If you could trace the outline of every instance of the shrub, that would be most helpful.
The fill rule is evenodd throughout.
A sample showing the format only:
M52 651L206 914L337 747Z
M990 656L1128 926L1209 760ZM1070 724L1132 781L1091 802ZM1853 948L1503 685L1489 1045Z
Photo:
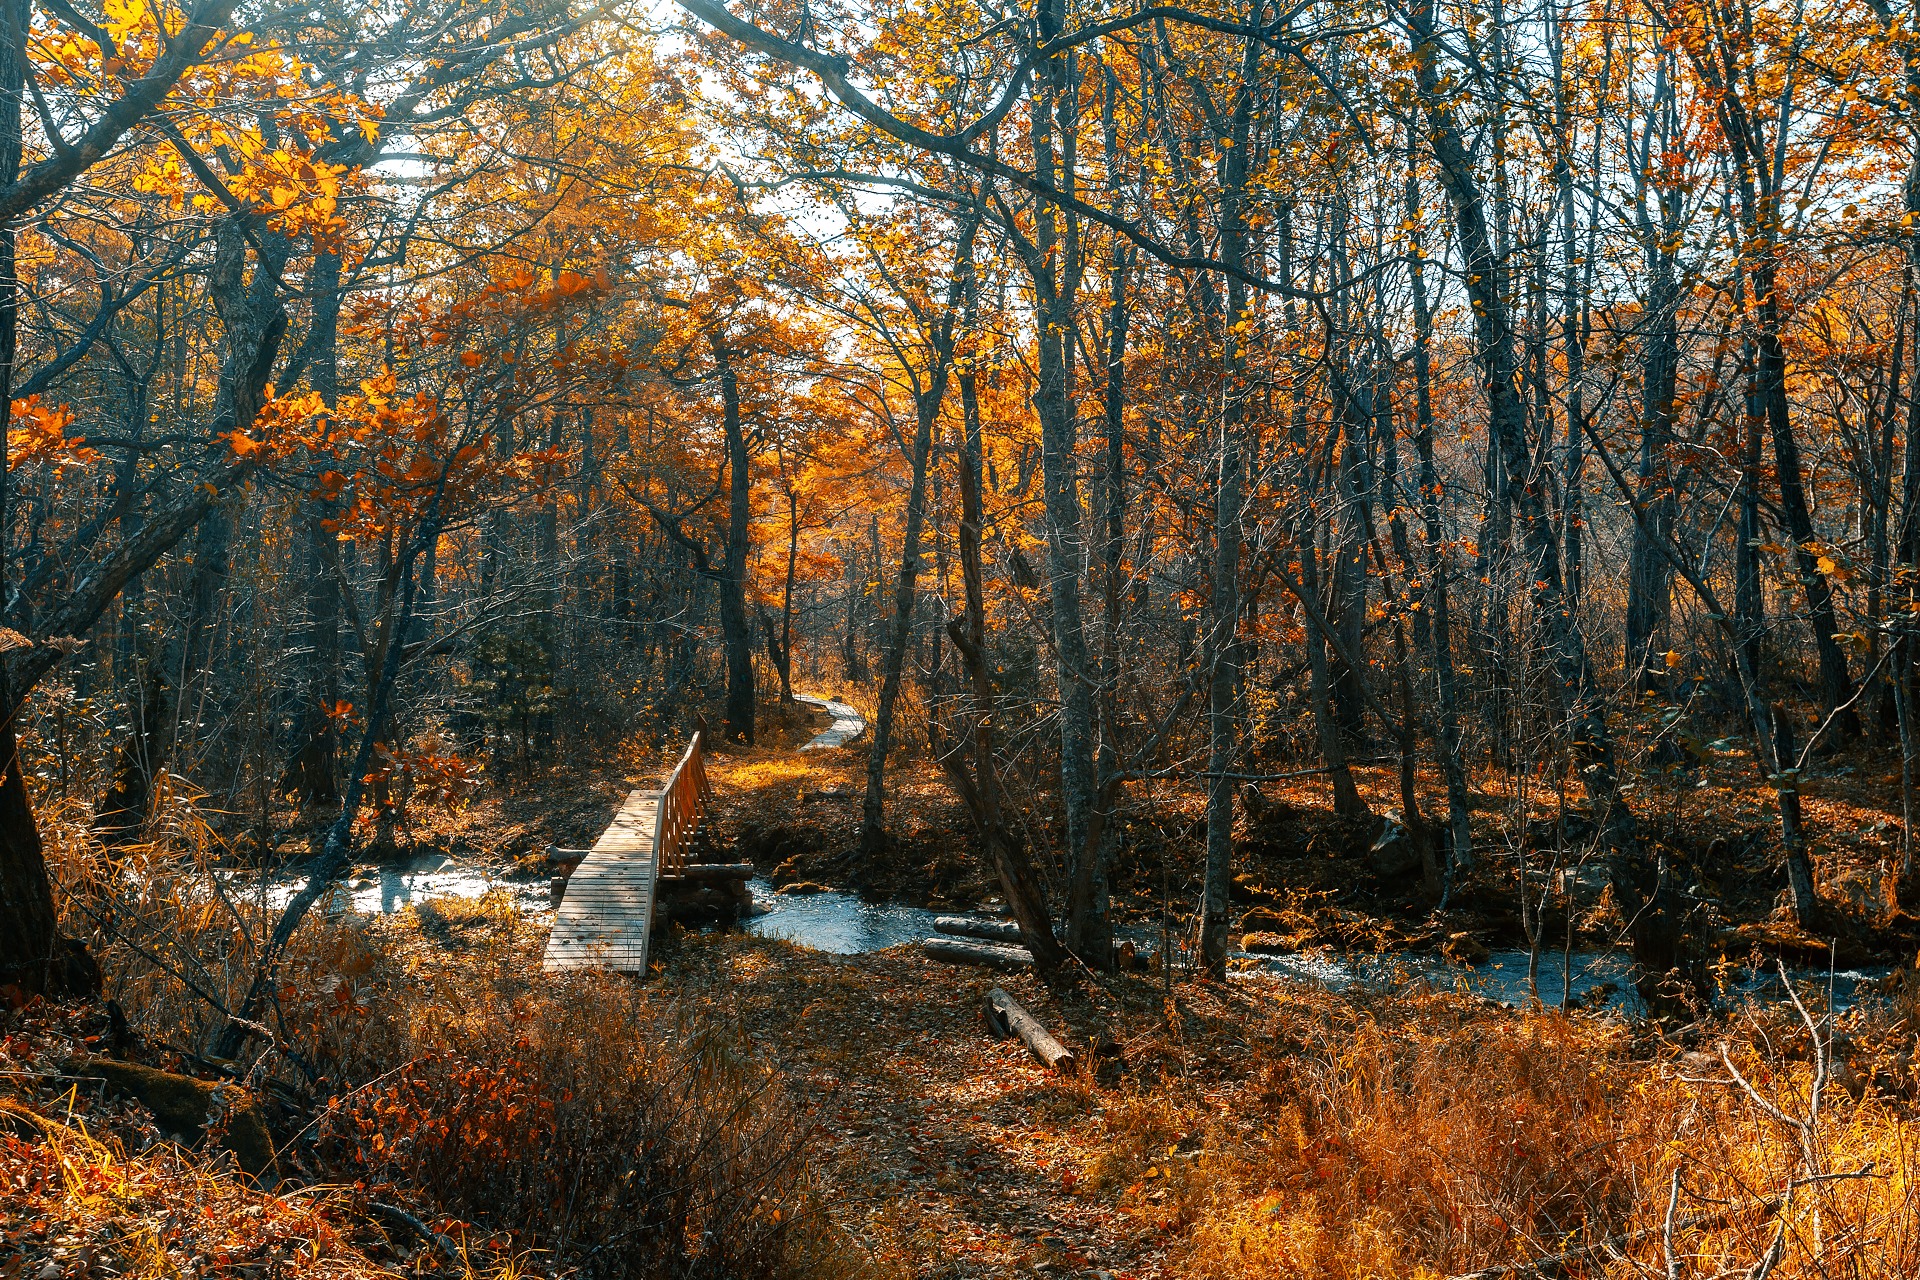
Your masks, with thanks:
M326 1120L321 1154L363 1180L402 1186L443 1211L511 1232L522 1247L564 1250L589 1275L609 1277L776 1277L784 1274L807 1214L800 1160L810 1128L739 1036L722 1022L692 1019L676 1008L658 1010L612 981L580 979L501 1003L428 1013L415 1030L416 1057L334 1109Z

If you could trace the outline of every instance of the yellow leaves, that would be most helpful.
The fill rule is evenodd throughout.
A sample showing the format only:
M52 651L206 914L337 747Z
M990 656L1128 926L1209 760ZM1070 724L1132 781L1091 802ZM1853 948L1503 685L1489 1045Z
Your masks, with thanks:
M1676 650L1668 650L1664 656L1665 665L1670 670L1678 669L1682 664L1684 657Z
M309 154L287 148L259 149L256 139L241 146L238 153L247 157L242 170L226 179L232 193L272 216L273 226L289 235L308 235L324 248L337 245L346 228L337 213L342 187L349 173L348 166L315 161Z
M179 158L169 151L150 154L145 168L132 178L133 189L139 193L164 197L177 209L182 207L185 197L185 181Z
M1821 576L1839 583L1845 583L1853 577L1856 572L1851 560L1843 550L1831 545L1815 541L1807 543L1803 550L1813 558L1815 571Z

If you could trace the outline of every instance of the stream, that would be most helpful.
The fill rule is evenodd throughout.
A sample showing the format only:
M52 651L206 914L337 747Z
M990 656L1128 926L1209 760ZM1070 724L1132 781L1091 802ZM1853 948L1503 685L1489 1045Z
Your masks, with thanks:
M1457 987L1505 1004L1523 1004L1531 998L1527 950L1495 949L1487 962L1472 968L1458 967L1426 952L1349 956L1322 949L1287 955L1235 953L1237 980L1307 983L1338 991L1359 988L1396 988L1424 981L1439 987ZM764 879L751 881L755 902L768 910L745 924L750 932L837 954L858 954L921 941L933 935L935 918L959 913L891 903L869 903L846 892L780 895ZM1569 957L1557 949L1542 953L1538 976L1541 999L1558 1005L1565 990L1579 1004L1637 1012L1642 1005L1631 985L1629 957L1619 951L1577 950L1571 954L1571 982L1563 982ZM1804 997L1813 989L1828 994L1835 1009L1848 1007L1866 993L1861 989L1887 975L1886 968L1835 970L1790 970ZM1730 975L1731 991L1766 999L1784 999L1777 972L1737 970ZM1158 952L1161 932L1153 925L1118 925L1116 935Z
M1287 955L1235 953L1235 980L1314 984L1331 990L1399 988L1420 982L1460 989L1506 1004L1523 1004L1530 998L1527 951L1499 948L1479 967L1458 967L1426 952L1349 955L1318 949ZM849 893L780 894L763 878L749 882L760 912L744 923L746 931L836 955L864 954L934 937L935 918L958 913L891 902L871 903ZM500 876L434 858L407 868L364 869L331 889L319 907L329 913L387 914L440 897L474 898L493 890L504 890L524 912L549 910L548 881ZM1641 1004L1629 981L1629 959L1619 951L1577 950L1571 954L1571 981L1562 986L1567 957L1556 949L1542 953L1538 983L1542 999L1556 1005L1566 989L1576 1003L1636 1014ZM1853 1005L1888 969L1793 969L1790 973L1803 995L1823 993L1837 1010ZM1730 992L1766 1000L1784 998L1776 971L1735 970L1729 977ZM291 898L305 880L290 876L271 879L265 887L265 905L276 909ZM1154 952L1160 950L1160 930L1152 924L1135 924L1116 927L1116 934ZM253 897L260 885L235 878L229 889ZM1176 939L1176 955L1188 955Z

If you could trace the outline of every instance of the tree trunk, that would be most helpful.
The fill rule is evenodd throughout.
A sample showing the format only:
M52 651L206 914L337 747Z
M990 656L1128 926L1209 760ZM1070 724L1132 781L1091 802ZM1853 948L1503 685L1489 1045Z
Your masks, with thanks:
M797 502L797 495L790 485L788 490L789 520L789 536L783 594L779 648L780 656L777 667L781 684L780 698L783 705L791 705L795 702L792 683L794 597L801 524Z
M1083 266L1077 224L1070 219L1063 230L1058 209L1044 200L1035 202L1033 241L1020 241L1022 260L1034 288L1038 382L1034 399L1041 435L1041 463L1047 545L1047 578L1059 704L1061 804L1064 811L1064 845L1070 879L1077 882L1082 861L1097 854L1088 844L1095 806L1093 762L1093 676L1083 620L1080 575L1086 554L1078 485L1077 411L1073 401L1070 336L1076 332L1074 306ZM1035 166L1048 180L1072 191L1077 130L1077 84L1072 53L1050 59L1031 113ZM1045 0L1043 22L1064 29L1061 0ZM1068 946L1077 948L1082 940L1069 931Z
M1066 961L1066 953L1054 937L1045 891L1024 844L1006 820L993 745L994 690L987 658L981 549L984 518L980 481L982 455L981 422L973 372L965 370L959 375L967 436L959 455L959 480L962 508L958 541L966 603L965 613L948 621L948 630L967 677L970 703L964 742L941 752L941 764L973 819L988 862L993 868L1025 944L1042 972L1053 972Z
M1118 744L1121 628L1124 609L1123 554L1126 489L1124 432L1126 343L1129 323L1128 278L1132 258L1124 241L1115 236L1108 260L1108 296L1103 370L1104 448L1100 473L1100 509L1098 519L1102 580L1102 628L1099 664L1098 741L1095 758L1095 805L1086 855L1076 871L1069 903L1068 936L1084 962L1104 968L1113 953L1109 874L1119 835L1115 814L1120 789ZM1102 66L1102 123L1111 204L1117 216L1122 206L1120 176L1124 164L1115 112L1120 89L1112 68Z
M1235 782L1230 776L1238 759L1236 690L1239 599L1241 475L1242 467L1236 431L1223 423L1218 449L1208 655L1209 670L1208 765L1206 823L1206 860L1201 923L1201 962L1211 977L1224 978L1228 949Z
M720 587L720 614L726 671L725 730L727 739L753 745L755 732L755 700L751 625L746 605L746 570L751 538L750 462L745 441L737 379L729 351L721 334L710 334L710 347L717 366L722 397L729 478L728 525Z
M1441 505L1442 490L1435 460L1432 400L1431 351L1432 315L1425 288L1424 246L1417 229L1423 217L1417 179L1412 170L1412 143L1410 137L1406 200L1408 221L1416 228L1410 247L1410 282L1415 331L1413 354L1416 400L1416 447L1426 561L1424 568L1427 580L1418 597L1435 674L1437 731L1435 735L1447 783L1449 840L1444 874L1450 888L1453 874L1473 866L1470 799L1462 751L1457 682L1451 646L1450 594Z
M1819 570L1813 545L1816 538L1804 485L1799 447L1792 429L1786 382L1786 358L1781 335L1783 325L1772 266L1763 264L1752 271L1757 323L1757 369L1762 406L1771 432L1777 480L1788 531L1794 543L1794 559L1808 607L1808 618L1818 656L1823 714L1832 714L1851 699L1852 684L1845 656L1836 637L1839 629L1830 580ZM1858 716L1850 707L1837 719L1835 728L1845 737L1859 736Z
M1246 285L1235 273L1226 282L1225 340L1221 414L1218 434L1209 641L1209 708L1206 861L1200 931L1201 963L1210 977L1223 979L1229 947L1235 782L1230 776L1239 761L1239 625L1241 610L1240 575L1244 481L1242 453L1245 383L1240 322L1247 309ZM1230 267L1242 268L1248 251L1243 199L1248 179L1247 154L1261 43L1250 39L1243 42L1242 64L1221 171L1220 252ZM1262 6L1256 2L1253 22L1258 25Z
M916 398L916 426L910 461L911 475L901 559L894 592L894 605L884 640L882 685L872 726L859 843L862 854L871 858L885 846L884 816L885 772L896 707L915 608L917 579L920 567L920 543L924 521L927 472L933 428L944 399L950 344L935 356L936 369L929 371L929 384Z
M61 936L41 839L20 766L16 725L18 705L4 658L0 658L0 775L0 987L13 986L28 994L91 994L100 988L100 971L81 943ZM25 66L24 44L31 8L24 0L5 0L7 22L0 26L6 37L0 48L0 186L18 180L22 155L22 113ZM0 441L8 438L18 344L17 224L10 219L0 222ZM12 525L11 467L0 458L0 598L12 581L9 547Z
M1651 168L1657 118L1664 126L1660 143L1667 145L1674 105L1672 87L1663 62L1655 78L1654 101L1648 113L1641 166L1636 166L1636 217L1650 281L1642 344L1641 444L1639 463L1640 501L1646 504L1647 520L1636 524L1630 553L1624 653L1626 669L1637 691L1650 692L1663 685L1666 665L1653 661L1654 640L1667 623L1671 604L1671 568L1657 543L1671 534L1677 517L1677 504L1666 455L1673 442L1673 418L1679 362L1677 317L1682 295L1675 273L1682 209L1669 184L1654 188ZM1650 198L1657 205L1658 220L1648 206Z

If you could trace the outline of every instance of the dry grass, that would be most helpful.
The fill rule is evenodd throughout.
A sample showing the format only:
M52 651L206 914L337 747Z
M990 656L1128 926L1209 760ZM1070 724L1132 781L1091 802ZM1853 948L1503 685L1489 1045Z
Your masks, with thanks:
M1316 1002L1281 1016L1273 1035L1303 1040L1293 1051L1267 1055L1207 1109L1125 1118L1115 1133L1115 1149L1151 1161L1119 1195L1126 1210L1184 1239L1173 1273L1207 1277L1443 1276L1585 1249L1564 1267L1570 1275L1741 1274L1781 1244L1771 1276L1903 1277L1920 1271L1911 1122L1900 1103L1831 1093L1810 1136L1766 1112L1805 1117L1814 1068L1765 1058L1749 1043L1734 1060L1758 1091L1749 1096L1715 1060L1639 1061L1619 1030L1549 1014L1491 1018L1462 1011L1454 997L1415 997L1368 1010ZM1205 1134L1185 1161L1142 1144L1187 1125ZM1799 1179L1871 1167L1876 1176L1815 1183L1787 1192Z
M1015 1043L987 1039L978 1012L989 980L896 952L832 960L761 940L702 940L673 959L670 979L723 994L784 1073L820 1095L831 1154L819 1166L834 1217L885 1261L915 1275L1002 1277L1049 1263L1069 1274L1206 1277L1445 1277L1582 1250L1559 1271L1573 1277L1668 1275L1663 1226L1672 1203L1675 1275L1745 1274L1781 1238L1772 1276L1890 1279L1920 1274L1912 1071L1902 1058L1874 1053L1908 1035L1899 1007L1847 1016L1811 1138L1765 1111L1805 1117L1814 1073L1809 1034L1794 1011L1774 1009L1714 1029L1691 1054L1612 1020L1513 1011L1445 991L1345 996L1260 983L1176 987L1170 1011L1152 978L1125 977L1062 996L1019 974L996 979L1081 1051L1093 1069L1073 1079L1052 1078ZM1755 1095L1733 1082L1714 1046L1721 1038ZM1118 1041L1120 1057L1100 1059L1087 1046L1103 1032ZM1805 1182L1870 1165L1874 1176Z
M863 1263L821 1213L806 1159L813 1129L791 1091L715 1005L694 1010L673 990L604 974L554 981L540 975L546 916L522 914L508 894L435 900L383 919L314 912L285 960L269 1016L273 1044L256 1043L233 1071L267 1109L286 1195L253 1187L216 1154L163 1145L143 1109L88 1095L78 1113L60 1091L65 1061L107 1048L106 1015L91 1009L0 1012L0 1043L19 1046L23 1067L0 1081L16 1130L0 1153L0 1188L35 1188L33 1223L0 1211L0 1275L52 1262L74 1279L102 1258L108 1275L256 1274L253 1263L267 1257L278 1275L371 1273L403 1266L506 1278L528 1267L589 1277L838 1277L862 1273ZM261 902L219 893L206 858L189 849L139 849L112 866L79 841L55 846L72 928L104 924L95 946L137 1040L131 1056L171 1070L200 1068L225 1006L236 1004L272 915ZM108 1243L80 1229L104 1216L122 1224ZM429 1241L392 1212L408 1214L442 1239ZM306 1251L273 1253L290 1231Z

